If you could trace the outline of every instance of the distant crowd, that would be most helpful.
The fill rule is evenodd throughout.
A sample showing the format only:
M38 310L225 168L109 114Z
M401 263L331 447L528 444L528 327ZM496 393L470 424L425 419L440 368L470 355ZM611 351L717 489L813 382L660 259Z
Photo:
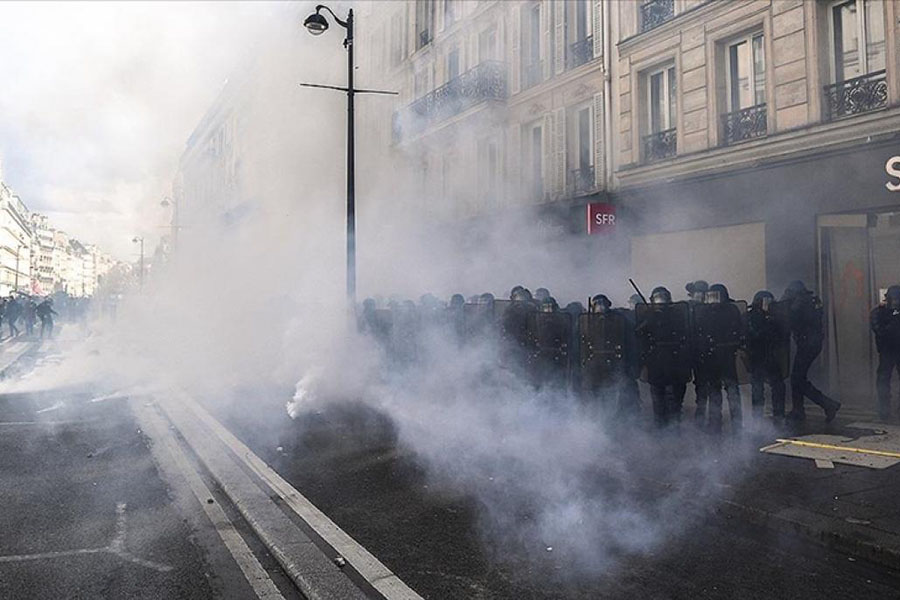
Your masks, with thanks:
M768 290L757 291L750 304L731 298L725 285L698 280L686 284L687 300L676 302L666 287L654 288L648 300L638 293L631 296L626 307L615 308L604 293L592 296L587 307L575 300L562 307L545 287L532 292L523 286L514 287L505 300L488 293L466 297L456 293L445 302L427 293L416 302L394 298L388 301L364 300L358 319L359 330L375 339L394 365L400 368L420 363L427 336L436 332L462 351L485 340L499 343L499 367L510 370L536 389L554 388L574 393L585 401L598 403L625 417L640 411L639 380L649 384L655 422L660 428L680 424L687 385L693 381L696 401L692 418L698 427L717 433L723 430L723 399L727 399L732 432L740 431L743 422L740 383L750 383L753 416L763 417L767 387L773 419L795 423L805 420L805 398L820 406L830 422L842 404L819 390L809 379L808 372L821 352L824 339L823 303L800 280L789 284L779 300ZM890 286L882 303L872 311L872 327L881 358L878 370L879 411L885 420L891 414L890 383L893 370L900 372L900 286ZM785 412L786 379L790 380L792 407Z
M89 299L83 298L74 298L62 293L44 297L31 295L16 291L5 298L0 298L0 340L23 336L32 337L38 335L42 338L52 338L54 331L54 317L60 316L59 308L65 317L75 320L85 317ZM36 333L35 328L40 322L40 332Z

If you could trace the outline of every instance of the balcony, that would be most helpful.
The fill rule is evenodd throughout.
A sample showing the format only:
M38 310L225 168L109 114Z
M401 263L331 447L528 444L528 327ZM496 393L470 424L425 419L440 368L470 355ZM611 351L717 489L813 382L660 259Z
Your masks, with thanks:
M404 138L420 134L429 126L457 115L483 102L505 99L507 95L506 74L506 64L496 61L485 61L410 104L394 114L393 129L393 139L396 144Z
M647 0L640 6L640 32L642 33L655 28L674 17L674 0Z
M764 103L722 115L723 117L724 143L730 145L766 135L767 131L767 107Z
M646 162L651 162L675 156L677 149L677 128L672 128L644 136L642 140L643 154L643 160Z
M522 90L525 90L535 86L541 82L543 78L543 64L541 60L537 62L523 66L522 81Z
M566 57L566 63L567 69L573 69L585 64L593 59L593 36L589 36L574 43L569 46L569 51Z
M596 187L595 182L595 174L593 165L587 165L578 169L570 170L566 184L568 197L572 197L589 193Z
M869 74L835 83L824 87L826 120L834 120L883 108L887 105L887 88L886 73L883 69Z

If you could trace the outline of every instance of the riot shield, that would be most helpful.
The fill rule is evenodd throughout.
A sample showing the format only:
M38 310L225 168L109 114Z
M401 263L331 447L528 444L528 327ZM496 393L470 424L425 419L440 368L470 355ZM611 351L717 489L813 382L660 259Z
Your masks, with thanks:
M689 346L690 330L689 305L685 302L663 304L640 304L636 306L635 321L635 335L638 347L641 379L654 385L665 385L688 382L691 377L691 350Z
M385 350L389 349L391 339L393 323L393 317L391 309L380 308L373 311L371 320L367 325L370 333Z
M564 385L568 379L570 350L569 348L573 324L571 315L563 312L536 312L531 314L531 322L533 326L536 349L531 363L534 370L535 379L538 384L548 384Z
M410 308L400 307L392 311L393 323L391 330L391 350L394 358L402 362L410 362L418 355L418 340L420 325L420 316L417 310Z
M593 313L582 313L578 318L580 361L580 371L582 388L587 391L592 391L611 383L623 367L625 356L625 340L627 323L624 314L610 312L605 314Z
M496 321L498 325L502 325L502 321L505 314L508 309L513 303L509 300L494 300L494 316Z
M693 305L693 337L692 341L697 361L697 369L708 372L713 379L733 379L742 384L749 383L750 379L748 366L749 362L745 349L745 343L747 327L747 306L745 301L730 301L722 303Z
M772 346L770 347L771 357L778 366L783 379L788 378L790 374L791 362L791 344L790 321L789 313L791 305L790 301L778 301L770 303L768 314L772 317L775 330L775 339Z
M472 304L468 303L463 306L463 326L464 336L467 341L470 341L490 335L495 322L493 307L491 304Z

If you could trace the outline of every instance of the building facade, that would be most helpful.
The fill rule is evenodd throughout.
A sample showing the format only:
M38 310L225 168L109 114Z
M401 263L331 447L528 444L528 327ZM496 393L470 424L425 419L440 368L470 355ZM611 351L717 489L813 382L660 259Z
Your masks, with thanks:
M615 39L613 112L617 123L612 187L629 225L632 269L640 280L664 283L680 294L685 281L698 278L724 281L738 297L749 298L755 290L770 288L777 296L789 281L800 278L826 300L828 343L824 364L831 390L851 406L871 408L875 353L866 318L888 285L900 281L900 184L900 59L900 4L894 0L735 0L727 3L692 0L653 0L614 3L613 34Z
M21 199L0 182L0 296L5 296L16 290L22 289L26 291L29 289L31 273L31 260L30 253L32 241L32 231L29 221L29 213Z

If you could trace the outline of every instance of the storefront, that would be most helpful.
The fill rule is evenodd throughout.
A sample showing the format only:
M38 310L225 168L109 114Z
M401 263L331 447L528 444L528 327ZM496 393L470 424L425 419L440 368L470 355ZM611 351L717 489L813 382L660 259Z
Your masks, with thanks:
M874 410L874 369L877 359L867 317L888 286L900 282L900 139L894 138L792 160L770 161L755 168L625 190L616 195L613 202L628 209L630 219L619 223L629 230L631 270L642 286L668 285L677 299L684 296L684 283L697 278L726 284L734 296L749 300L756 290L769 289L779 297L787 283L798 278L817 291L825 302L827 341L817 376L850 408L866 411Z

